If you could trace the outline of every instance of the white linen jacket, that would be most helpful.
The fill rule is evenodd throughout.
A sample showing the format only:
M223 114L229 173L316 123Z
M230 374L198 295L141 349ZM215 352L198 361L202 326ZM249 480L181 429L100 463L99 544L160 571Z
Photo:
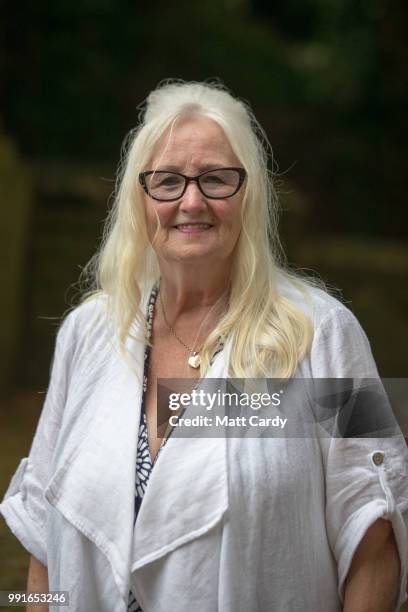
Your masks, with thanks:
M339 612L342 608L344 583L354 553L367 528L381 516L392 521L402 566L398 607L405 601L407 562L408 454L403 437L330 439L306 438L255 439L219 438L169 438L154 466L136 524L133 528L135 475L144 346L135 340L128 340L139 377L118 352L111 324L97 313L104 311L101 299L78 306L65 320L58 334L49 388L28 459L22 459L0 506L7 524L26 549L48 567L50 590L68 590L71 601L67 609L77 612L126 612L129 587L133 588L144 612L273 612ZM298 367L297 377L369 377L378 375L366 336L352 313L335 299L314 288L310 305L295 288L285 287L286 295L304 309L314 322L315 334L311 351ZM207 377L226 378L231 344L230 340L215 360ZM94 326L85 334L91 320Z

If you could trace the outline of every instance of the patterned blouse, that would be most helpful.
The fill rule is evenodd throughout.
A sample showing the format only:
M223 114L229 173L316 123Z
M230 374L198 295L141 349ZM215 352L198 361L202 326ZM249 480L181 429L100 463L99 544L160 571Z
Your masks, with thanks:
M151 459L149 448L146 416L145 409L145 404L147 384L147 378L149 363L150 347L146 344L144 356L143 390L141 404L141 415L138 438L136 466L135 491L135 510L134 522L135 524L143 498L153 466ZM147 333L149 340L151 336L155 304L159 289L156 285L151 292L148 306L147 319ZM128 612L143 612L132 591L130 589L128 600ZM165 439L156 456L156 460L160 452L166 441Z
M150 347L146 344L144 356L143 390L141 402L141 415L138 438L136 466L135 491L135 509L134 524L135 524L153 467L160 453L168 438L165 438L156 455L154 462L152 463L149 449L147 425L145 409L146 390L147 388ZM152 332L155 305L159 290L158 285L153 288L149 299L147 317L147 335L150 340ZM132 591L130 589L128 600L128 612L143 612ZM212 364L216 355L223 349L224 343L220 337L218 346L210 361L210 365Z

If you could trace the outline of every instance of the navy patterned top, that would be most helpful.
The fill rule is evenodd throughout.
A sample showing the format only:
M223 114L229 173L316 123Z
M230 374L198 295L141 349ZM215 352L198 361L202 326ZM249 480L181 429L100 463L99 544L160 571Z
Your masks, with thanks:
M141 415L138 438L136 466L135 491L135 509L134 524L137 517L153 466L151 459L149 448L146 416L145 409L145 403L147 384L147 378L149 362L150 346L146 344L144 356L143 390L141 404ZM159 289L156 285L151 292L148 306L147 321L147 330L149 340L151 336L155 304ZM128 612L143 612L132 591L130 589L128 600ZM156 460L166 441L165 439L156 456Z
M137 518L152 469L160 453L168 438L165 438L156 455L154 462L152 462L149 449L147 425L145 409L145 403L148 377L147 379L149 365L150 347L146 343L144 358L143 389L141 403L141 415L138 438L136 466L135 491L135 509L134 524ZM153 288L149 299L147 317L147 333L149 340L152 332L155 305L159 290L158 285ZM128 600L128 612L143 612L132 591L130 589ZM210 361L211 366L215 357L224 348L224 343L220 337L217 348Z

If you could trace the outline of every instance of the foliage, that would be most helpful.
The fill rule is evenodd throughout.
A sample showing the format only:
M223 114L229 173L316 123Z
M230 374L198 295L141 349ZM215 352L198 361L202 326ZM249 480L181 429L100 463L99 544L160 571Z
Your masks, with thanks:
M406 104L407 92L405 67L408 57L405 29L408 5L401 0L289 0L274 3L267 0L208 0L204 4L180 0L175 4L159 0L149 4L119 0L89 0L79 3L22 0L18 3L7 0L0 29L3 61L0 67L6 129L15 136L23 153L32 157L84 160L117 160L122 136L137 123L138 105L162 78L173 77L198 80L219 76L235 93L249 100L267 129L285 169L298 160L292 179L313 199L322 228L333 222L332 215L327 216L327 201L332 201L337 211L337 229L401 237L405 207L405 141L401 135L407 126ZM394 204L392 218L385 208L389 199Z

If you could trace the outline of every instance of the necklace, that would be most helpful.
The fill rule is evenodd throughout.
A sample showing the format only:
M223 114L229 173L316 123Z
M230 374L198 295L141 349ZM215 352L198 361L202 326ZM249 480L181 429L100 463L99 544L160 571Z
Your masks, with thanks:
M203 319L200 325L193 344L192 348L187 345L177 334L174 328L170 324L167 318L162 298L162 294L160 290L159 294L162 311L164 320L168 328L180 344L187 349L190 354L188 358L187 362L189 366L195 369L199 368L201 364L201 358L200 353L201 349L197 351L194 349L203 325L211 313L217 305L227 292L225 292L220 296L207 313Z

